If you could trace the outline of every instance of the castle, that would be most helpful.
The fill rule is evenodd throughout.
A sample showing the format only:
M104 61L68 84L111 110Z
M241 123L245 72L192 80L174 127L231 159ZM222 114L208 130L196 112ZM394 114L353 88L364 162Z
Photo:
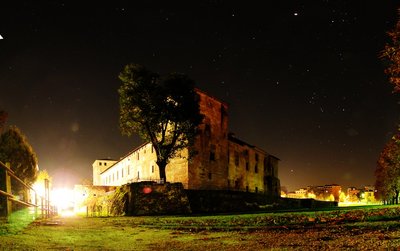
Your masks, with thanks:
M280 196L280 181L278 177L278 158L255 146L249 144L237 138L228 131L228 105L198 89L200 111L204 116L203 122L199 127L199 133L193 146L198 153L189 160L187 148L180 152L177 157L173 158L166 167L167 182L181 182L185 189L196 190L226 190L243 191L264 194L271 196ZM151 143L146 143L139 146L117 161L108 159L98 159L93 162L93 186L117 186L140 181L159 181L159 175L156 162L156 156Z

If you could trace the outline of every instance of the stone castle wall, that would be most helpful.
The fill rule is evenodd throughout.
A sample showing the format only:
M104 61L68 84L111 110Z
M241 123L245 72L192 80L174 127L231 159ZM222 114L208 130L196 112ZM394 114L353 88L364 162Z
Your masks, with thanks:
M228 142L227 138L228 130L228 124L227 105L220 101L201 92L198 92L200 99L199 103L201 112L204 116L203 122L199 127L199 135L195 143L194 147L197 153L189 164L189 189L226 189L228 186L227 180L228 174L227 164L228 148Z
M199 127L199 133L194 145L194 151L198 152L190 160L188 156L188 148L182 151L170 161L166 168L167 182L181 182L185 189L196 190L229 190L244 191L274 196L280 196L280 186L278 176L278 159L258 148L248 144L232 136L228 130L228 105L203 92L198 90L200 111L204 116L203 122ZM150 142L133 150L112 166L105 169L98 166L98 160L93 165L93 181L98 185L114 186L143 181L159 181L159 172L156 162L156 154Z

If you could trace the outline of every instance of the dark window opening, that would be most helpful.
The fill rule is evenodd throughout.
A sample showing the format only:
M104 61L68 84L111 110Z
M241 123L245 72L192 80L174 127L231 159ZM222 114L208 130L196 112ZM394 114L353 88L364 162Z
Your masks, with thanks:
M235 161L235 165L238 166L239 166L239 154L236 150L234 154Z
M212 173L210 171L208 174L208 179L211 180L212 178Z
M255 173L258 173L258 164L256 162L255 167Z
M210 161L215 161L215 152L211 151L210 154Z
M205 127L204 134L208 137L212 136L211 135L211 128L210 124L206 124Z
M246 162L246 171L249 171L249 162Z
M246 192L249 192L249 186L246 186Z

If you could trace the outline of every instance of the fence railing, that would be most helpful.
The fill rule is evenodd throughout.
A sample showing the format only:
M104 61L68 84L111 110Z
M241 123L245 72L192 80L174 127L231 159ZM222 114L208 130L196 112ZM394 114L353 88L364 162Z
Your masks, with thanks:
M0 161L0 216L8 218L11 214L13 210L13 203L21 205L24 207L30 207L34 209L35 218L38 218L39 212L40 209L40 214L42 218L47 218L55 214L55 210L50 206L49 191L49 187L48 180L45 180L45 195L43 196L39 195L35 189L26 183L18 177L10 167L9 163L5 164ZM12 184L11 179L13 179L23 186L24 195L22 199L12 193ZM34 195L32 199L30 191L32 191Z

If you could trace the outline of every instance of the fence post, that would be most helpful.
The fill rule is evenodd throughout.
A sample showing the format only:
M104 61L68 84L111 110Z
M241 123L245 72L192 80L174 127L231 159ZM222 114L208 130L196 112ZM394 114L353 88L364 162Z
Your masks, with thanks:
M6 185L6 192L10 194L12 194L11 187L11 179L10 175L9 175L7 170L5 171ZM7 197L7 204L6 209L7 207L7 216L10 216L12 212L12 202ZM11 169L10 164L9 162L5 163L5 164L7 168Z
M41 217L43 220L44 216L44 200L42 196L40 197L41 201Z
M1 190L7 193L11 194L11 178L6 169L0 168L0 190ZM12 210L12 202L5 196L0 196L0 216L7 217L11 216ZM6 163L5 166L10 169L10 163Z
M38 209L39 205L38 200L38 195L36 191L35 192L35 202L34 204L36 205L34 211L35 209L35 219L39 218L38 217Z
M44 180L45 186L45 202L46 218L49 218L50 214L49 210L50 210L49 192L49 180L47 179Z
M0 190L1 190L7 193L11 194L11 178L6 169L0 168ZM5 196L0 196L0 216L2 216L7 217L11 215L11 207L12 205L10 200ZM9 168L10 168L10 163L6 163L5 166Z

